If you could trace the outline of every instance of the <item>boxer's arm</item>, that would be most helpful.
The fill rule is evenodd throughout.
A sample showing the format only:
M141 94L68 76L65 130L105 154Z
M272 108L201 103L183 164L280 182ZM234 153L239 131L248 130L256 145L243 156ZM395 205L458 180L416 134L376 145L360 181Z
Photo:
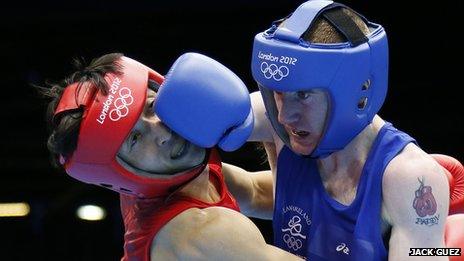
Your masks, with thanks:
M446 218L448 213L449 199L449 185L446 177L437 163L429 156L423 153L412 153L406 152L406 157L401 155L394 159L388 166L383 179L383 199L388 215L387 219L392 226L392 231L389 243L389 260L405 260L409 258L409 254L410 248L445 247L444 240L444 231ZM447 257L421 257L421 260L447 260ZM405 150L410 151L407 146Z
M224 164L223 171L224 176L229 189L234 196L238 200L242 213L248 216L256 217L266 219L272 219L274 194L273 188L275 183L276 166L278 151L282 148L283 144L276 135L265 113L266 112L260 91L250 94L250 98L254 116L254 124L253 131L248 141L262 142L266 151L271 171L252 173L231 165Z
M263 219L272 219L273 215L274 199L275 192L274 187L276 183L276 169L277 153L276 144L271 142L264 142L263 144L267 153L268 161L271 171L251 172L247 171L235 166L224 163L222 171L227 185L230 191L238 201L241 211L247 216L255 217Z
M273 246L267 244L256 226L251 221L241 214L232 210L220 207L213 207L205 209L189 209L177 216L162 228L152 243L151 254L151 260L300 260L298 257Z
M254 119L254 124L252 133L248 139L248 141L263 142L264 146L265 147L271 168L275 167L276 165L277 156L284 145L281 139L276 133L273 128L266 114L266 110L262 98L260 91L249 94L253 111Z
M266 116L266 110L262 98L261 93L258 91L250 94L251 104L253 112L254 118L254 123L253 130L251 135L248 139L248 141L265 142L274 142L273 135L274 131L271 124Z
M222 171L229 190L239 203L240 209L244 215L264 219L272 219L273 211L273 177L270 171L250 172L230 164L223 163L223 167Z

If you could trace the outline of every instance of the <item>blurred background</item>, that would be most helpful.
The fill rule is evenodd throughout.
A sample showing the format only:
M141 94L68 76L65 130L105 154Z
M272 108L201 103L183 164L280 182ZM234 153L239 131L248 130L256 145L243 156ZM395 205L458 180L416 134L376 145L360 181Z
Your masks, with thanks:
M4 4L0 10L1 41L0 46L2 90L0 156L0 203L25 203L17 206L26 216L14 217L0 217L0 260L117 260L122 256L123 230L117 193L77 182L51 166L46 146L47 128L44 118L46 104L29 84L43 85L46 81L57 82L74 70L70 64L73 58L82 57L88 61L105 53L120 52L143 63L164 75L179 54L190 51L200 52L218 60L238 74L253 92L257 90L250 73L250 56L254 34L268 28L272 21L287 15L304 1L241 0L229 1L124 1L120 0L106 1L93 0L69 1L46 0L42 1L17 1ZM387 30L390 47L390 87L387 99L380 115L417 139L421 148L430 153L444 153L464 161L464 121L461 99L458 89L462 87L462 47L457 40L462 31L462 22L459 18L463 5L463 1L442 1L432 4L410 1L405 6L397 1L378 0L374 1L361 0L357 1L342 1L375 22L382 24ZM224 160L250 170L260 170L268 168L255 144L249 144L234 153L222 153ZM105 212L100 221L81 220L76 214L78 208L85 205L100 206ZM270 221L254 220L268 241L273 241Z

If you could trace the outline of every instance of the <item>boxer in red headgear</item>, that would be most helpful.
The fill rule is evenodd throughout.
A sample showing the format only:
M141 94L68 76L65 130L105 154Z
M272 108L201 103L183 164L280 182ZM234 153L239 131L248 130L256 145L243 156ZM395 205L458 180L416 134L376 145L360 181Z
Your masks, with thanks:
M49 117L52 128L48 143L48 147L69 175L81 181L109 188L121 194L121 208L125 226L124 260L220 259L285 260L297 259L297 257L267 244L254 224L239 212L239 207L225 185L222 172L244 172L244 170L226 164L222 165L215 149L205 149L195 146L166 127L151 110L157 99L158 88L163 88L164 77L138 62L118 54L109 54L94 60L90 65L67 78L62 85L56 85L46 92L55 99L49 104ZM256 173L257 178L264 173Z

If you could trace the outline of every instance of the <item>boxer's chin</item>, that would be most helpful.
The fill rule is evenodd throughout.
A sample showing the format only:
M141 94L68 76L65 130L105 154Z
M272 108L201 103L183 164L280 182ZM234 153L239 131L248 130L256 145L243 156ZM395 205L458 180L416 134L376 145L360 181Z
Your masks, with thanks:
M308 145L299 143L295 143L291 141L290 142L290 143L292 151L300 155L308 156L314 151L315 147L314 145Z
M317 142L313 140L312 135L308 134L310 135L301 136L293 134L290 134L289 137L291 149L296 153L301 155L305 155L306 156L311 154L315 148L317 144Z
M188 150L182 160L185 164L189 164L184 167L194 167L202 163L205 159L206 153L206 149L197 146L192 143L189 142L188 146Z

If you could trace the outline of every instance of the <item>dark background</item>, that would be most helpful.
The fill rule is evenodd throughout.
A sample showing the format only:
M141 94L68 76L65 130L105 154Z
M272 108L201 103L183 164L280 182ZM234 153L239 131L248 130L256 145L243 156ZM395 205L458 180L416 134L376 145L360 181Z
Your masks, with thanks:
M72 71L71 59L75 57L93 58L111 52L120 52L145 64L164 74L177 57L186 51L196 51L215 58L241 76L252 92L256 90L249 68L253 36L268 27L272 21L285 16L297 7L302 1L273 1L269 0L245 1L131 1L66 1L49 0L45 1L17 1L3 5L0 11L1 40L0 45L2 94L0 166L0 202L26 201L32 206L30 215L23 218L0 218L0 260L23 260L33 258L41 260L118 260L122 254L122 225L119 215L118 198L115 193L75 181L50 165L45 144L47 136L44 119L45 105L30 84L43 84L47 81L58 81ZM432 153L444 153L464 161L464 124L459 85L462 89L461 41L456 39L462 32L461 14L463 6L462 1L418 2L404 1L408 6L392 1L342 1L372 20L383 25L388 32L390 48L390 87L387 99L380 115L417 139L423 150ZM226 162L234 163L251 171L267 168L256 153L254 144L249 144L237 152L222 154ZM108 215L104 222L80 222L74 215L76 207L85 203L99 204L107 209ZM255 220L268 241L272 239L270 222Z

